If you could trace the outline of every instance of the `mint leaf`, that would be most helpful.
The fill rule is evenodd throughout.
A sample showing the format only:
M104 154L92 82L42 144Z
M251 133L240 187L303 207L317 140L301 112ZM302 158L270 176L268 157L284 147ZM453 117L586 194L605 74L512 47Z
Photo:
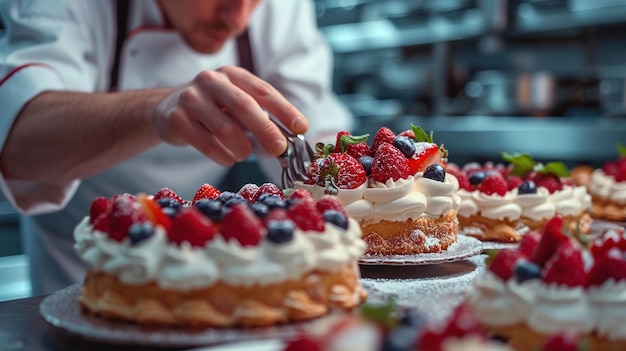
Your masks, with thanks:
M420 126L416 126L412 124L410 126L415 136L415 141L419 142L423 142L434 143L433 138L433 133L431 130L430 134L426 133Z
M538 164L534 167L536 172L542 174L553 174L559 177L569 177L570 175L569 169L567 167L563 162L554 161L546 164L547 165Z
M366 304L361 307L360 311L363 317L375 323L380 324L390 325L394 323L393 316L396 306L395 302L393 300L389 300L384 304Z
M624 145L620 143L620 144L617 145L618 153L619 151L619 156L626 156L626 145Z
M530 154L512 153L502 152L501 155L504 160L512 164L513 167L509 174L522 177L524 177L530 173L533 169L535 165L535 162Z

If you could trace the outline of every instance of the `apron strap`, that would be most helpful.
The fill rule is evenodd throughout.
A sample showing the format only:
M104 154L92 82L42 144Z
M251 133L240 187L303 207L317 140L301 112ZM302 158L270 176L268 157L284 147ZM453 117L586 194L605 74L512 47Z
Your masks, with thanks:
M253 62L251 45L249 37L248 29L246 28L242 34L236 38L238 52L239 66L247 70L253 74L255 74L254 60Z
M117 25L115 49L114 59L112 69L110 75L110 80L109 91L117 90L119 79L119 71L120 59L122 47L126 38L126 35L128 24L129 0L116 0L116 21Z

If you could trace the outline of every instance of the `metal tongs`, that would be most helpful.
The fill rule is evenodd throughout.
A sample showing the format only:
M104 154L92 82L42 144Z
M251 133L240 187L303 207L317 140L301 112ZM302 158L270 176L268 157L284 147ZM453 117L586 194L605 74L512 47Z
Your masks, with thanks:
M281 181L283 189L292 188L295 181L306 181L310 179L307 175L307 170L314 158L314 152L302 134L294 134L272 115L268 114L270 119L280 130L287 139L287 148L284 153L277 157L281 165L282 169Z

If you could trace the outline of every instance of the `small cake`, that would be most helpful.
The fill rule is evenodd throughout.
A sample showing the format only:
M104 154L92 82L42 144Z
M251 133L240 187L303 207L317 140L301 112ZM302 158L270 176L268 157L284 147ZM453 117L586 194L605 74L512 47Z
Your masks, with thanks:
M330 194L338 197L349 217L356 219L362 228L368 255L403 255L440 252L456 241L458 236L458 224L456 215L459 199L457 194L458 184L456 178L445 171L447 152L442 146L437 146L430 135L417 126L397 135L386 127L379 128L371 144L367 144L367 136L353 136L346 132L338 132L336 145L317 146L318 156L310 165L307 181L294 183L294 189L305 189L318 199Z
M474 286L468 293L466 305L473 309L480 322L492 333L508 340L511 346L517 350L538 350L552 335L567 332L574 333L591 346L588 350L626 350L626 258L624 254L626 247L626 235L623 229L617 228L609 229L590 243L586 243L587 236L563 228L563 219L555 215L546 225L543 233L525 235L517 249L504 249L492 256L485 274L476 278Z
M479 323L471 310L463 306L456 308L450 316L442 323L433 324L423 319L421 315L415 311L406 309L400 310L393 308L393 303L383 305L366 305L361 308L358 313L351 316L345 316L321 330L310 330L305 334L289 339L283 351L331 351L335 350L386 351L512 351L507 345L496 340L490 340L485 330Z
M616 222L626 222L626 147L623 154L618 160L605 162L602 168L594 169L588 166L579 166L574 169L576 176L575 180L577 184L585 186L592 197L592 205L591 214L593 218Z
M164 188L153 196L122 194L107 198L100 197L93 201L90 212L75 228L75 249L86 264L86 274L78 301L85 310L96 315L140 324L185 327L231 327L264 326L309 320L339 309L349 310L363 302L367 294L359 283L360 273L356 261L366 251L358 222L346 217L339 202L333 197L316 200L301 192L286 199L275 185L267 183L260 186L249 184L241 188L238 193L222 192L207 184L199 188L193 201L184 201L171 190Z
M544 164L537 162L528 154L520 154L502 153L504 160L510 162L506 165L487 163L483 165L476 163L469 163L460 168L452 163L448 167L448 173L452 173L458 178L461 201L458 211L459 229L461 234L472 236L484 241L509 242L519 242L523 234L529 230L541 229L550 218L556 215L563 216L567 226L573 230L579 227L585 233L591 232L591 218L588 212L591 206L591 197L583 186L577 186L572 182L568 168L562 162L552 162Z

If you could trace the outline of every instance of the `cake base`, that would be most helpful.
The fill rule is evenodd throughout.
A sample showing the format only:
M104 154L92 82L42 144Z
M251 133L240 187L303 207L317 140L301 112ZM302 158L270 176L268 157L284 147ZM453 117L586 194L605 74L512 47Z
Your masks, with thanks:
M434 253L444 251L453 243L457 241L458 235L458 222L455 210L451 210L441 217L434 218L420 217L415 221L410 219L404 222L395 222L384 220L368 225L362 226L363 235L363 239L367 244L366 254L371 255L404 255L426 253Z
M105 273L95 272L87 272L78 302L87 312L107 318L128 321L144 325L183 327L253 327L309 320L325 315L335 309L350 310L365 301L368 293L358 284L360 273L356 264L352 264L336 272L314 271L296 281L288 281L278 284L251 287L235 286L220 282L208 287L186 291L180 291L160 288L155 282L142 285L133 285L121 282L115 277Z
M594 218L618 222L626 222L626 205L617 203L597 196L592 196L592 207L591 214Z

